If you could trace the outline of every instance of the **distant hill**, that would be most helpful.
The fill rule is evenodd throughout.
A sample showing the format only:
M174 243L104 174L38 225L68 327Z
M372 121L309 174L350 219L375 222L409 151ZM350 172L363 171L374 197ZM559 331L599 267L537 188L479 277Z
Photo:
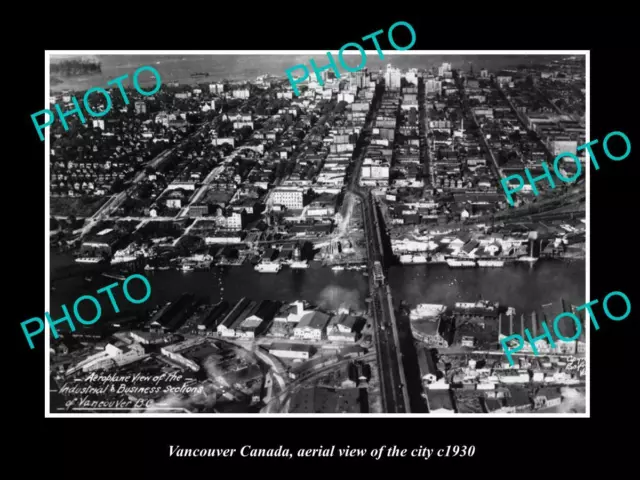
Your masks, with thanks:
M67 59L54 63L52 62L50 66L50 73L62 76L74 76L92 74L98 74L102 72L101 67L101 62L90 59Z

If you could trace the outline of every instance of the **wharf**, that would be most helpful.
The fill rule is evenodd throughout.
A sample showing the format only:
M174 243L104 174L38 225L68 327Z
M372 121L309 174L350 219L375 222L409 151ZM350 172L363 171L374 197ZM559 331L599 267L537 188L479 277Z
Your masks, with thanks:
M233 260L223 259L215 263L216 268L217 267L230 266L240 266L244 264L245 260L245 258L241 258Z
M103 272L102 275L103 276L107 278L109 278L123 281L124 280L127 278L123 275L116 274Z

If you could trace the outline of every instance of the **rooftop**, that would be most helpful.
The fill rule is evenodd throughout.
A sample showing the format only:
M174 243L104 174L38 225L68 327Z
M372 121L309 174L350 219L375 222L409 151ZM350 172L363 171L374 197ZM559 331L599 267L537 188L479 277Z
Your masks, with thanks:
M269 346L269 350L272 351L276 350L283 351L306 352L311 353L315 351L314 345L301 344L284 342L274 342Z
M313 311L303 315L300 321L297 326L297 328L301 328L322 329L326 326L329 321L330 317L328 314L318 311Z

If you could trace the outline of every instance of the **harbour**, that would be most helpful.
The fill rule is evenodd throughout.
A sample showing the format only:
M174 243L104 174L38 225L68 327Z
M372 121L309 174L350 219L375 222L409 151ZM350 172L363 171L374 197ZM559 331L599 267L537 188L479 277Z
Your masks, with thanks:
M411 304L428 303L453 303L463 301L476 301L481 298L512 306L520 312L532 310L561 296L575 304L585 303L585 261L579 260L573 262L546 260L537 263L532 267L525 263L516 262L501 268L451 268L445 264L422 264L394 266L389 269L388 279L397 302L404 301ZM208 270L185 272L175 269L149 271L140 269L152 284L152 295L146 305L161 304L175 300L181 293L187 291L203 297L210 303L216 303L223 299L236 300L248 295L256 299L276 299L284 301L304 300L337 308L343 303L357 309L365 308L369 288L365 270L354 270L351 266L337 272L317 262L307 262L307 268L281 268L277 274L257 273L250 261L234 267L212 267ZM51 292L51 308L70 302L88 289L101 288L107 284L103 275L93 275L94 269L105 269L101 266L85 265L70 276L60 276L57 271L63 271L73 264L73 256L51 252L53 285L56 289ZM92 276L90 283L84 277Z

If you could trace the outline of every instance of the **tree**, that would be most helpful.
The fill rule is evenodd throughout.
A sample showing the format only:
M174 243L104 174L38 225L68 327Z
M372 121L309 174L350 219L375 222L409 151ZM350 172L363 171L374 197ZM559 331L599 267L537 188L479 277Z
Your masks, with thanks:
M121 192L125 189L125 185L123 180L118 178L112 183L111 188L111 192L116 194Z
M185 235L180 241L178 245L178 250L185 254L189 254L192 251L196 250L204 245L204 242L202 238L194 235Z
M223 121L218 127L218 135L221 137L225 137L231 135L233 132L233 123L229 121Z
M197 124L201 122L202 120L202 115L199 113L187 113L186 118L187 122L191 124Z
M234 149L230 144L226 143L219 148L222 150L224 156L227 156L231 154L231 153Z
M253 129L249 126L245 126L240 129L240 135L245 139L249 138L252 133Z
M345 111L347 104L348 106L347 102L341 101L337 103L334 109L334 113L337 114L341 114Z
M141 185L139 189L138 190L138 195L140 199L146 199L150 198L151 194L153 191L153 185L149 183L144 183L146 184Z

